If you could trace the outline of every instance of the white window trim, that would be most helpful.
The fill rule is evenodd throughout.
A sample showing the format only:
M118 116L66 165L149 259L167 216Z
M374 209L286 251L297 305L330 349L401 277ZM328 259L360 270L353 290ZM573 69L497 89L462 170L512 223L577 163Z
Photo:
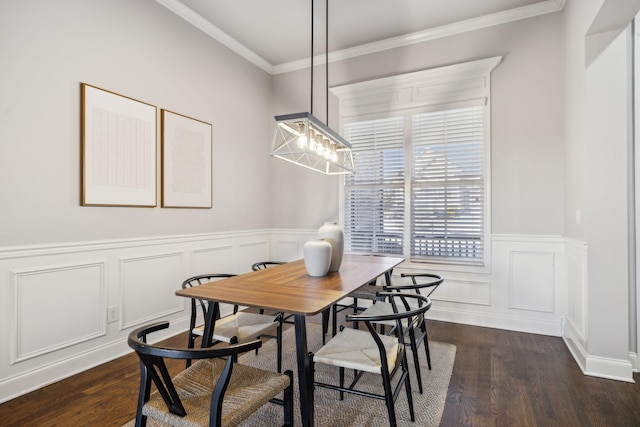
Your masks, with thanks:
M356 120L368 120L388 116L390 111L433 110L461 107L481 103L490 106L490 74L501 61L502 56L490 58L377 79L329 88L339 99L339 127L341 134L345 123ZM484 219L485 241L483 266L472 266L458 265L442 262L410 263L408 256L404 266L411 267L464 272L489 273L491 263L491 154L491 107L484 114L485 125L484 163L485 167L485 214ZM344 228L344 176L339 183L339 213L340 223ZM405 229L405 255L410 235L410 230Z

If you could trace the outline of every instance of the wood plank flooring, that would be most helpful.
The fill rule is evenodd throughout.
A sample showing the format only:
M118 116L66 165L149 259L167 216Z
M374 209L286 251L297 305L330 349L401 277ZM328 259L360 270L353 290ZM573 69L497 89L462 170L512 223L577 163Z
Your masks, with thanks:
M587 426L627 427L640 426L640 385L584 376L560 338L514 332L444 322L430 321L429 326L430 339L455 344L457 348L455 363L442 420L441 427L476 426L556 426L560 427ZM0 426L120 426L134 417L139 377L138 361L134 353L118 359L0 405ZM183 346L186 342L186 333L166 340L168 345ZM169 366L172 371L176 372L183 368L182 362Z

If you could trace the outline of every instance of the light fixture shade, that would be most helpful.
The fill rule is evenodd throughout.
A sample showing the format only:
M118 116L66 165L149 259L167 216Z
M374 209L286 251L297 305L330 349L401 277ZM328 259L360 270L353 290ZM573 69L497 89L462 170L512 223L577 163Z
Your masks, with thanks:
M275 116L276 125L271 154L273 156L328 175L345 174L355 173L355 169L352 155L351 144L310 113L306 112L293 114Z

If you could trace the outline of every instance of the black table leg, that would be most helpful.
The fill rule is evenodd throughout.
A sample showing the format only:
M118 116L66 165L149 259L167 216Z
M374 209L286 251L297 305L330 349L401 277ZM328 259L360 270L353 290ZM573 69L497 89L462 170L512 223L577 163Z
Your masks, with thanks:
M295 321L296 348L298 364L298 376L300 396L300 406L303 427L312 427L314 424L314 389L312 377L311 364L309 357L307 345L306 322L305 315L294 315Z
M216 319L217 319L219 311L219 302L210 302L205 317L204 329L203 334L201 345L202 348L207 348L211 346L213 339L212 337Z

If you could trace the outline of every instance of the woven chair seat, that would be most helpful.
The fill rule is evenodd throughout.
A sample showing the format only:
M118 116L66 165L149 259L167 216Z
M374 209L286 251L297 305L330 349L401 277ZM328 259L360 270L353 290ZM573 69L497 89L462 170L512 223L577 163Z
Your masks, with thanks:
M183 418L167 411L167 407L160 394L156 391L151 394L149 402L144 405L142 413L149 417L175 427L209 426L209 403L211 399L211 394L216 382L224 368L225 361L221 359L204 359L197 362L173 378L173 382L186 411L187 415ZM251 415L281 391L288 387L290 380L287 375L281 374L239 364L234 364L231 379L224 396L224 402L222 408L222 426L235 426Z
M276 335L278 324L275 317L271 315L263 315L255 313L239 312L238 313L224 317L218 320L216 320L212 338L215 340L229 343L233 337L237 337L237 341L241 343L254 340L262 335ZM193 334L203 337L204 331L204 324L193 329Z
M369 331L350 329L352 328L345 328L337 334L319 350L314 355L314 362L379 374L381 373L382 365L380 358L380 351ZM397 338L383 335L379 335L386 351L389 369L392 370L396 365L396 359L398 355L398 349L399 343Z

